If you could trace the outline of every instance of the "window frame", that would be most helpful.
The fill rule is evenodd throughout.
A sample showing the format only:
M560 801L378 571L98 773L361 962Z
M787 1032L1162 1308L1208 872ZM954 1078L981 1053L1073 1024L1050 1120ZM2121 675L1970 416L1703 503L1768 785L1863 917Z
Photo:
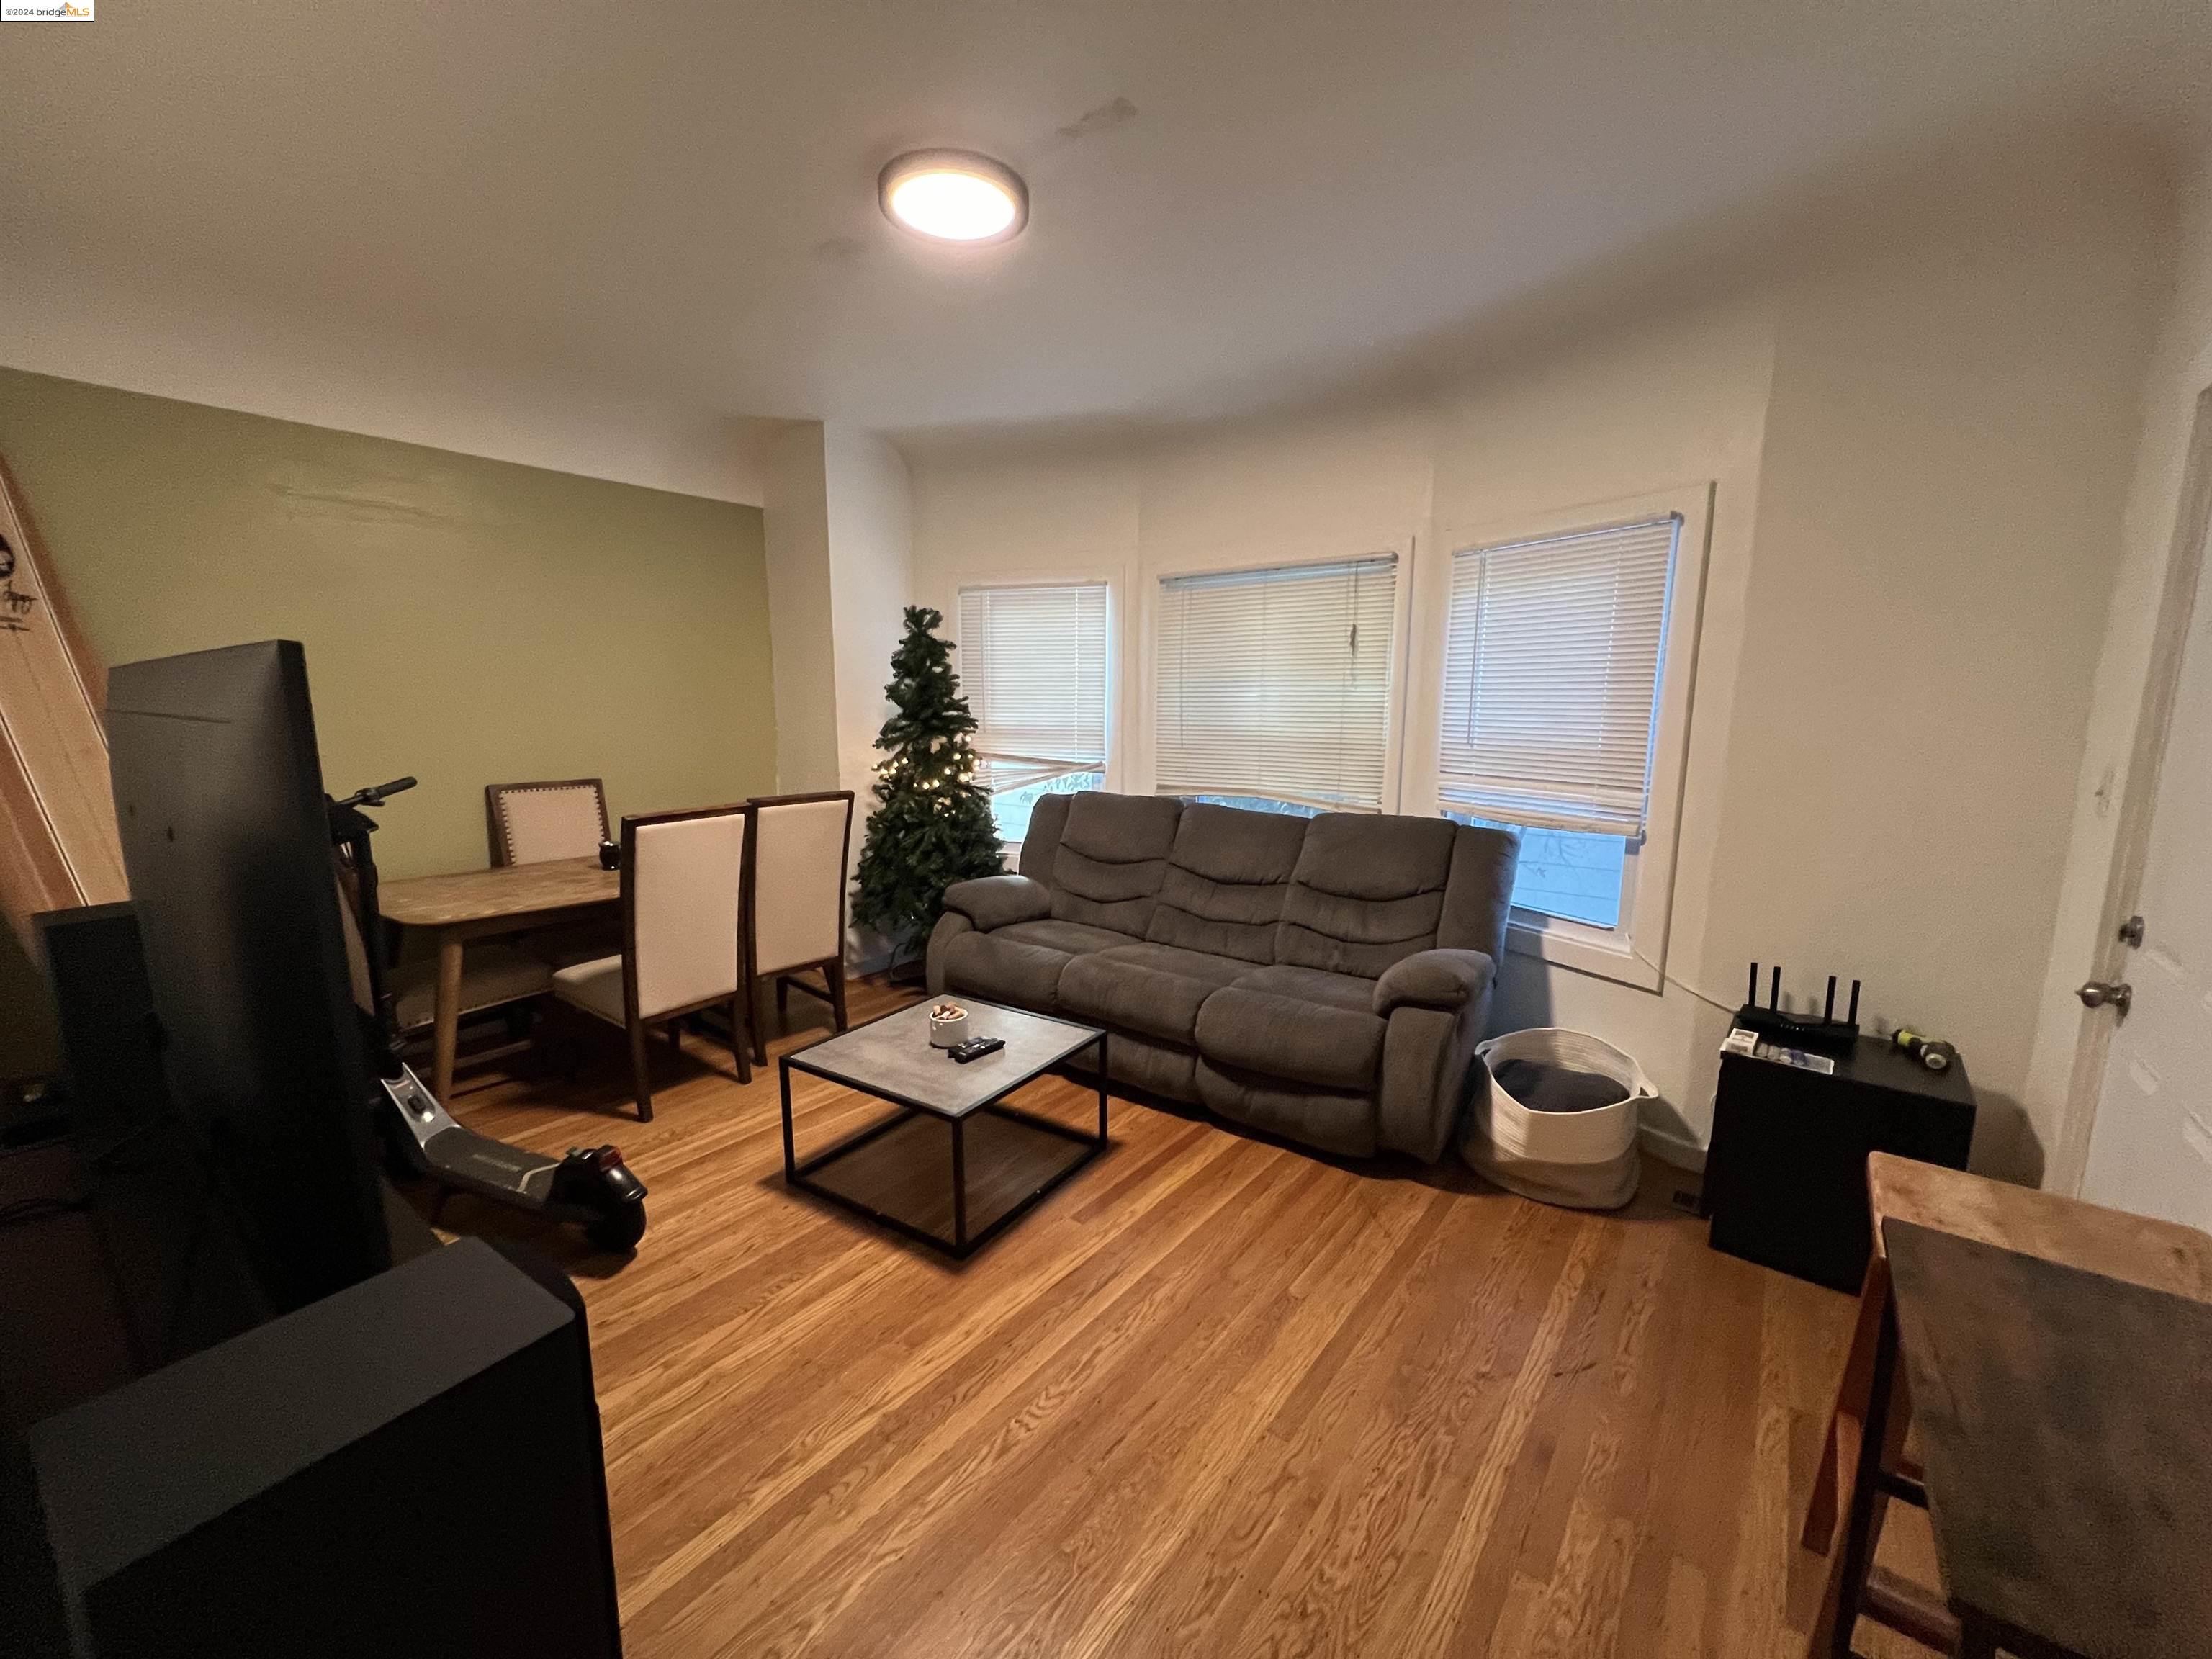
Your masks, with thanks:
M1706 483L1439 530L1433 556L1417 572L1425 609L1419 641L1421 720L1408 735L1407 787L1401 810L1427 815L1452 810L1439 797L1440 750L1453 568L1457 554L1479 548L1566 535L1674 514L1680 518L1664 634L1646 832L1624 858L1620 925L1607 929L1514 906L1508 922L1508 950L1655 993L1664 984L1715 486Z
M1217 548L1160 556L1146 564L1139 602L1136 725L1132 792L1157 794L1158 660L1162 586L1172 579L1340 563L1363 558L1393 557L1395 561L1392 613L1393 665L1387 692L1380 814L1390 814L1401 795L1411 652L1413 591L1419 575L1413 538L1406 536L1332 537L1326 538L1293 538L1226 550ZM1322 811L1365 810L1351 806L1316 807ZM1218 793L1249 793L1223 789Z
M948 632L957 647L953 667L961 678L963 698L968 696L962 654L969 647L963 629L962 597L969 591L1054 587L1102 586L1106 593L1104 665L1104 754L1102 769L1106 790L1122 788L1120 699L1122 687L1122 631L1121 602L1127 578L1117 570L1087 565L1066 569L1033 568L1018 571L979 569L952 572L950 604L945 611ZM1022 842L1002 842L1009 869L1018 859Z

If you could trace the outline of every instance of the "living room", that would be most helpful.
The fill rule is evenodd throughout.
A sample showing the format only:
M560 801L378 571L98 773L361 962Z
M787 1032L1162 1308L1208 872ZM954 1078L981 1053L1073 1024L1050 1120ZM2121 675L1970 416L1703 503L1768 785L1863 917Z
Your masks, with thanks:
M368 1043L417 1083L295 1157L414 1216L412 1237L530 1252L573 1288L603 1494L579 1512L619 1629L571 1632L574 1652L2193 1652L2192 1510L2131 1547L2156 1615L2101 1606L2073 1523L2000 1528L1970 1419L1867 1379L2019 1356L2083 1309L2038 1278L1984 1349L1934 1352L1919 1229L2189 1308L2212 1297L2212 1109L2203 1107L2199 721L2212 719L2197 587L2212 488L2212 21L2178 0L2100 9L1128 4L267 6L9 4L0 35L0 478L8 550L0 1012L7 1423L34 1468L64 1443L38 1435L416 1269L403 1249L270 1291L275 1200L241 1176L179 1024L252 1019L242 966L173 922L218 889L137 826L212 806L174 774L188 751L271 812L247 753L134 737L213 693L159 666L265 642L253 732L320 757L314 794L364 791L313 926L348 929ZM88 1141L99 1055L132 1033L265 1306L190 1338L207 1299L144 1322L131 1283L101 1389L88 1327L52 1322L57 1251L128 1280L144 1194ZM2172 1440L2164 1471L2021 1407L2012 1436L2076 1449L2056 1475L2133 1515L2204 1470ZM67 989L67 918L133 900L153 1006L119 1014L109 968ZM103 1603L58 1540L62 1652L126 1652L96 1610L161 1595L153 1575ZM2153 1423L2197 1326L2129 1307L2177 1346L2111 1374ZM1526 1109L1516 1083L1553 1062L1613 1079L1598 1111ZM482 1617L544 1579L473 1566ZM490 1516L425 1506L461 1563ZM73 1444L125 1462L118 1417Z

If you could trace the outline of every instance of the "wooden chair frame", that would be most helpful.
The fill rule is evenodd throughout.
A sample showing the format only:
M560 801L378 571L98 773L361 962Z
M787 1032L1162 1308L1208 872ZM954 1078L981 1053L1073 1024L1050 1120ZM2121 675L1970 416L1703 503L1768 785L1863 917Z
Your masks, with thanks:
M648 1026L666 1022L671 1048L680 1054L683 1021L690 1015L725 1004L731 1024L730 1043L742 1085L752 1081L748 1039L753 1026L750 1006L752 986L748 955L757 818L750 803L734 804L623 817L621 825L622 870L621 900L623 938L622 963L623 1006L639 1121L648 1123L653 1118ZM732 945L736 953L737 984L732 992L656 1012L648 1018L641 1016L637 975L637 927L635 883L637 830L643 826L738 814L744 819L744 842L741 857L738 933Z
M793 988L829 1004L836 1032L848 1029L844 946L847 931L854 791L837 790L750 798L746 806L755 814L747 842L749 864L763 809L840 800L845 806L837 896L836 953L817 961L792 964L775 973L778 1025L787 1031L789 992ZM753 876L749 873L744 908L744 941L748 1012L756 1007L759 980ZM765 1035L757 1019L750 1030L755 1064L767 1065ZM823 981L820 988L796 975L811 971L820 971Z
M586 778L507 782L484 786L490 864L495 867L509 866L513 861L500 806L500 797L506 793L527 790L589 787L594 792L599 808L602 842L615 839L602 779L595 777Z

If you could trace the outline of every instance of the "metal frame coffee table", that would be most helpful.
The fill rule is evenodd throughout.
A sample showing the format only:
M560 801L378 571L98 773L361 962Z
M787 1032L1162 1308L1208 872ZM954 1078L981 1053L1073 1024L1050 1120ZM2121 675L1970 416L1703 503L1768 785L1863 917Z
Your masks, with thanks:
M786 1183L963 1260L1012 1224L1099 1155L1108 1146L1107 1035L1103 1030L963 998L969 1036L1000 1037L1004 1048L963 1066L929 1045L929 1003L919 1003L781 1058L779 1065ZM815 1175L920 1116L936 1117L950 1125L953 1237L950 1239L814 1179ZM1081 1149L1066 1163L973 1235L969 1232L966 1123L977 1114L987 1114L1057 1136ZM899 1110L800 1162L795 1150L792 1087L794 1070L894 1104ZM1098 1123L1096 1137L1005 1103L1006 1097L1092 1046L1097 1049Z

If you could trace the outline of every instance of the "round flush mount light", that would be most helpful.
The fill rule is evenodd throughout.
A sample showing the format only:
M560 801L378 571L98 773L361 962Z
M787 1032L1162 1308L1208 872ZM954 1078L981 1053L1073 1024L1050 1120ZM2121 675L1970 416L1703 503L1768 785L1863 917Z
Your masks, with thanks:
M1007 240L1024 228L1028 215L1027 187L1011 168L987 156L949 149L910 151L890 161L878 176L879 201L886 216L901 227L931 240L963 244L981 244Z

